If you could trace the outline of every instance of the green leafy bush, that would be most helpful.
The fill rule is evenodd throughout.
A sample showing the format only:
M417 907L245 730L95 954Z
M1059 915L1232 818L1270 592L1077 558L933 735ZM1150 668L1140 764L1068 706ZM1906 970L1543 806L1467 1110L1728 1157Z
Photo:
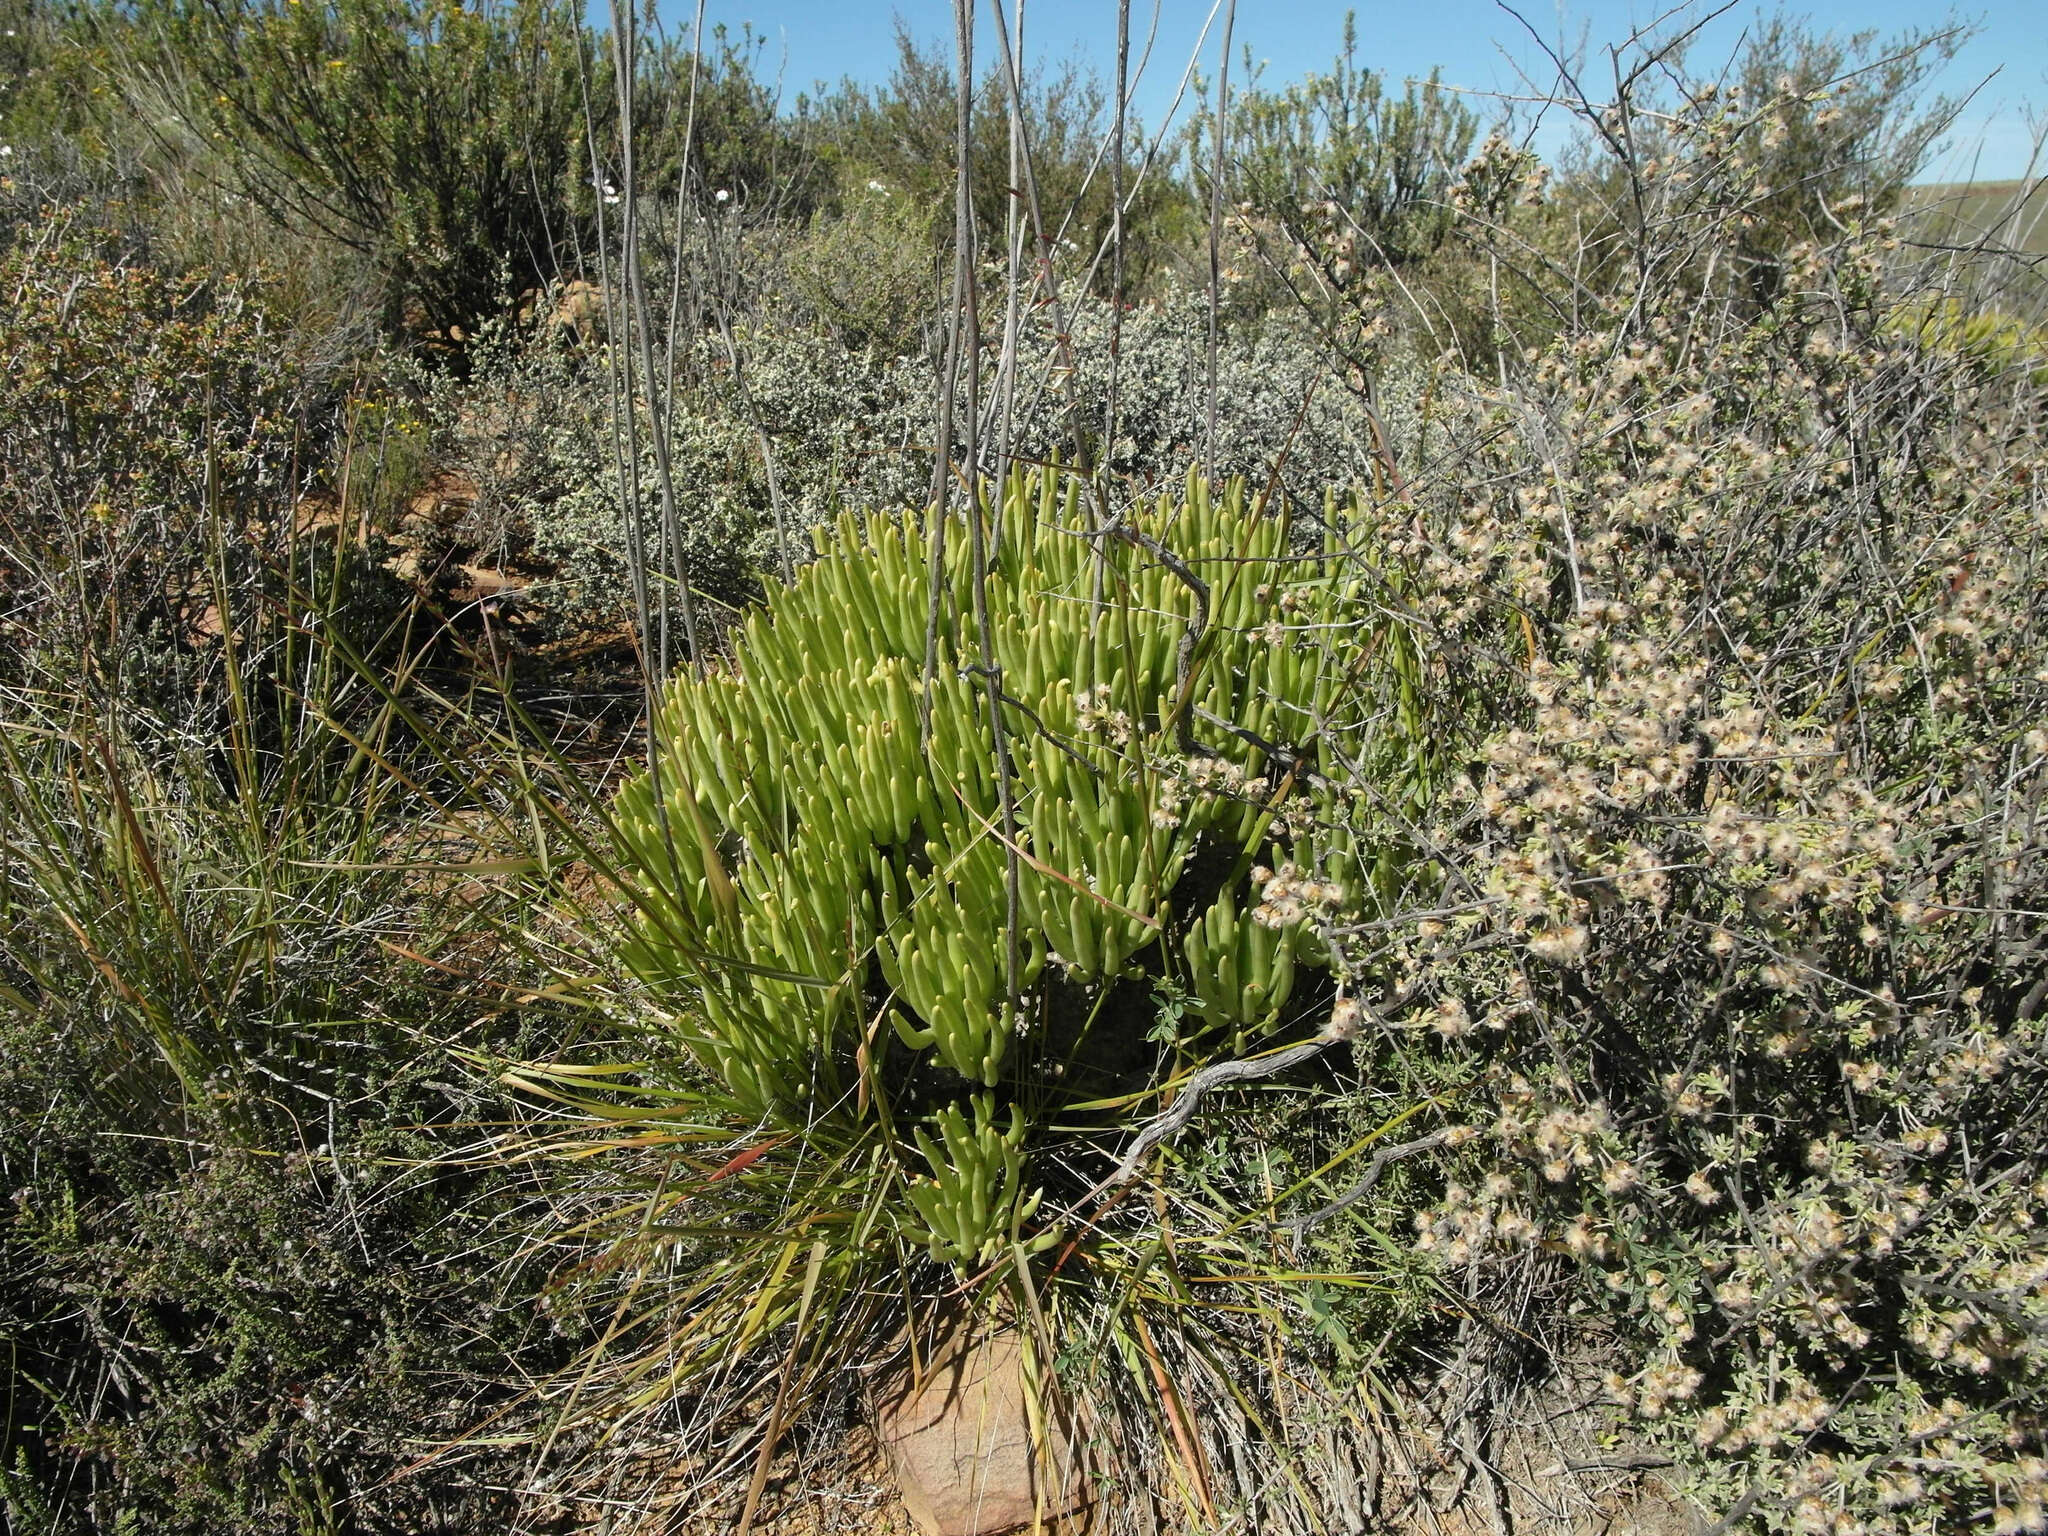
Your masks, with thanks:
M838 175L838 206L851 213L876 181L914 208L948 207L957 166L955 66L951 46L923 48L899 21L897 65L886 85L870 89L848 80L820 101L799 103L806 123ZM1084 263L1105 246L1114 221L1111 179L1101 151L1110 137L1113 93L1099 77L1072 63L1044 71L1027 63L1018 82L1023 126L1047 239L1064 252L1081 251ZM969 152L976 226L984 254L1000 260L1013 212L1024 222L1027 253L1037 251L1027 204L1012 196L1024 176L1013 172L1008 87L1000 64L992 64L976 88ZM1126 293L1142 293L1175 265L1190 220L1187 190L1160 164L1141 180L1135 173L1151 137L1134 116L1125 125L1130 170L1125 185ZM931 252L940 254L946 223L942 218L932 229ZM1106 287L1110 269L1106 261L1095 276Z
M2048 378L2048 331L2009 312L1991 307L1973 306L1961 298L1932 296L1900 307L1891 318L1891 329L1913 338L1935 352L1960 357L1987 376L2013 375L2037 390Z
M888 357L932 350L925 334L933 319L942 261L934 229L933 204L874 178L844 194L843 212L815 217L783 257L795 295L850 350L873 348Z
M110 18L111 38L126 60L122 78L192 143L192 154L219 156L234 186L273 218L323 235L377 261L389 278L393 302L417 301L431 328L468 327L497 309L508 281L515 290L551 278L573 234L568 213L584 127L576 71L583 34L571 10L539 0L472 9L431 0L221 0L168 0L142 8L132 30Z
M1350 268L1411 264L1433 253L1451 236L1457 220L1450 196L1477 133L1478 117L1434 75L1390 97L1380 74L1357 64L1355 14L1347 13L1340 52L1328 74L1312 73L1303 82L1272 92L1255 83L1234 96L1226 129L1227 188L1245 213L1276 221L1295 242L1306 244L1317 221L1333 221L1351 243ZM1213 124L1197 120L1189 129L1188 143L1203 178Z
M698 220L648 262L655 313L680 293L671 431L681 537L719 659L662 695L650 767L609 804L610 772L481 739L430 752L395 587L304 492L332 447L330 375L242 255L352 245L438 326L468 328L611 216L586 151L567 12L305 2L108 12L85 59L40 10L0 109L44 137L0 208L0 636L0 914L0 1167L20 1195L0 1237L0 1334L17 1365L4 1495L15 1525L250 1531L506 1523L516 1499L389 1472L508 1407L463 1453L496 1460L540 1418L503 1383L539 1380L561 1427L592 1408L787 1430L793 1405L845 1391L847 1361L962 1294L1029 1329L1039 1385L1085 1383L1138 1474L1180 1486L1189 1526L1362 1527L1381 1414L1420 1361L1528 1384L1539 1338L1604 1350L1613 1435L1661 1455L1729 1528L1892 1535L2048 1526L2045 949L2048 669L2039 336L1983 266L1898 295L1910 253L1882 222L1930 126L1906 101L1920 69L1774 28L1710 91L1653 39L1557 178L1428 83L1397 100L1360 68L1240 99L1212 442L1206 296L1158 274L1198 260L1185 179L1132 210L1138 308L1025 306L1015 406L968 400L1025 463L1081 451L1096 474L1023 480L944 531L847 509L920 504L933 479L935 227L917 211L948 183L953 102L944 62L908 51L892 88L779 119L740 45L700 75ZM534 595L560 615L615 627L630 585L623 518L660 526L649 407L615 411L612 338L553 325L551 296L469 333L465 370L417 373L440 461L477 491L466 539L555 564ZM1158 1145L1130 1137L1202 1068L1306 1039L1360 1031L1344 1093L1219 1093ZM1078 74L1027 89L1048 205L1076 195L1075 247L1102 234L1101 96ZM518 1131L429 1175L445 1122L495 1116L438 1049L467 1029L479 1055L560 1054L510 1070ZM151 250L188 256L191 279L36 206L52 188L102 199L145 168L158 180ZM660 46L641 64L643 195L676 190L684 52ZM1488 1486L1482 1422L1530 1399L1483 1380L1440 1435ZM973 151L983 235L1004 227L1009 144L988 109ZM85 107L102 69L163 135L144 158ZM589 1006L572 1045L510 1033L564 999ZM297 227L272 245L230 239L250 195ZM1198 463L1262 490L1152 498ZM810 538L817 557L754 612L761 569ZM1099 1187L1136 1144L1148 1199ZM345 310L363 268L342 261L315 298ZM344 477L397 496L403 453ZM544 1291L522 1266L538 1250L570 1258ZM165 212L173 185L207 192L203 215ZM388 436L354 400L342 436Z

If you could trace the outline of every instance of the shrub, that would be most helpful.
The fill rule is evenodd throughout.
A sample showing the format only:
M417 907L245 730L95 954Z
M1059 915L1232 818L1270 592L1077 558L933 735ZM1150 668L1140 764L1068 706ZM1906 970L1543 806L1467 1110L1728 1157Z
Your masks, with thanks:
M1574 95L1565 104L1585 126L1581 142L1559 169L1549 215L1510 238L1478 231L1474 237L1517 282L1529 282L1558 311L1583 320L1587 300L1663 302L1673 286L1751 316L1784 293L1785 267L1803 246L1832 246L1845 227L1893 213L1949 116L1946 102L1921 100L1926 82L1960 43L1958 32L1911 33L1879 43L1872 33L1845 42L1814 36L1781 19L1762 28L1724 74L1694 76L1683 67L1683 45L1647 37L1633 49L1635 62L1656 67L1625 71L1617 99L1601 104Z
M1687 1468L1705 1508L1779 1531L2027 1529L2041 1506L2044 1283L2036 1234L2043 1181L2041 930L2048 654L2035 403L1899 336L1917 312L1882 299L1883 225L1804 252L1788 269L1790 299L1759 320L1708 326L1682 295L1649 304L1626 326L1560 343L1515 387L1474 397L1459 478L1366 539L1406 609L1428 626L1446 709L1470 708L1469 774L1424 823L1442 860L1393 943L1378 924L1360 939L1420 988L1411 1012L1391 1023L1436 1070L1460 1076L1473 1140L1419 1226L1419 1244L1470 1284L1563 1260L1580 1265L1631 1344L1611 1384L1615 1401Z
M643 398L633 403L636 457L626 445L624 417L615 415L612 355L604 344L585 346L549 315L562 289L551 286L527 315L502 315L481 326L469 348L466 376L421 369L415 373L440 464L465 476L476 496L460 534L499 553L534 554L554 569L532 595L568 627L610 628L630 617L632 602L623 506L633 506L647 547L655 547L662 520L651 416ZM754 592L754 574L774 557L773 519L756 438L734 400L681 391L667 431L678 495L681 541L696 588L731 606ZM685 362L708 364L711 342L702 338ZM622 495L622 465L630 488Z
M1436 74L1420 84L1411 81L1398 98L1389 97L1380 74L1357 65L1355 13L1346 13L1341 51L1328 74L1311 73L1305 81L1275 92L1253 83L1233 95L1226 139L1228 193L1244 213L1276 221L1287 237L1305 246L1317 220L1334 220L1352 240L1351 268L1411 264L1431 254L1451 236L1457 219L1450 195L1476 136L1478 119L1459 97L1443 89ZM1203 179L1214 125L1198 120L1188 129L1188 143Z
M476 941L493 892L438 869L448 847L428 816L464 783L422 740L427 714L407 683L420 660L402 641L419 620L355 536L358 505L303 497L323 449L326 393L282 346L257 282L172 278L58 214L0 257L0 600L0 1155L12 1201L0 1226L0 1339L12 1360L0 1492L13 1527L57 1532L341 1530L350 1521L414 1530L455 1508L487 1521L503 1502L436 1479L385 1484L431 1434L457 1435L483 1413L514 1353L552 1365L557 1344L528 1337L532 1307L500 1308L495 1285L516 1286L487 1235L524 1192L496 1173L418 1167L446 1146L437 1124L476 1116L479 1100L428 1043L472 1028L470 1002L450 1014L414 955ZM336 477L357 497L395 458L367 450Z
M888 357L933 351L927 333L932 322L941 262L931 205L876 178L846 192L842 214L815 218L784 257L796 297L850 350L873 349Z
M929 355L853 346L805 321L803 300L733 321L748 392L741 397L720 338L705 333L680 350L671 445L683 540L695 584L718 601L738 603L752 594L755 573L776 566L784 542L800 553L809 532L850 506L912 504L929 494L936 367ZM569 624L615 625L627 614L629 586L606 352L578 349L560 328L508 318L486 325L472 345L468 377L424 380L443 456L480 487L479 522L554 565L553 577L534 594ZM1301 527L1321 517L1323 491L1384 475L1388 462L1414 467L1430 450L1430 370L1393 349L1377 380L1380 429L1359 418L1354 386L1321 357L1298 323L1247 317L1225 334L1218 354L1219 392L1242 403L1219 416L1215 468L1275 489ZM1116 375L1118 433L1106 442L1099 431L1110 401L1109 306L1084 299L1068 317L1080 371L1071 382L1087 441L1103 470L1135 492L1176 483L1206 458L1207 370L1200 296L1172 287L1159 300L1124 313ZM1025 324L1015 418L1016 453L1046 461L1072 454L1056 341L1042 315ZM650 548L661 520L648 417L639 411L639 516ZM773 454L783 525L779 531L761 443Z
M464 1034L515 1038L469 996L422 982L476 961L494 890L449 868L448 837L426 821L435 763L406 738L423 718L389 693L409 663L384 655L379 606L351 600L351 585L377 579L323 552L274 585L228 594L196 688L136 696L133 676L43 667L26 687L0 686L0 1160L12 1193L0 1234L0 1339L11 1359L0 1498L14 1527L59 1533L335 1531L502 1518L510 1500L443 1475L392 1476L508 1399L506 1377L560 1363L561 1343L534 1332L533 1291L492 1235L529 1194L517 1174L445 1165L450 1123L474 1120L487 1100L450 1070L440 1047Z
M2048 330L1995 307L1973 306L1961 298L1931 296L1901 305L1889 319L1890 329L1915 339L1934 352L1961 357L1990 379L2009 374L2035 390L2048 380Z
M855 207L873 179L915 208L949 207L957 167L955 66L950 46L924 51L899 21L897 65L885 87L867 89L848 82L819 102L800 104L822 149L838 170L840 207ZM1020 115L1031 150L1031 171L1048 240L1090 258L1105 245L1113 225L1112 179L1101 148L1109 140L1111 91L1092 73L1070 63L1047 72L1026 66L1019 81ZM1026 252L1035 250L1027 206L1013 197L1009 89L999 64L976 86L970 149L975 219L984 255L1001 260L1013 211L1025 220ZM1187 192L1159 165L1140 182L1134 172L1149 138L1134 118L1127 125L1126 292L1142 292L1174 263L1188 208ZM1106 261L1096 276L1106 284L1110 267ZM932 233L941 238L948 228L941 220Z
M1920 99L1927 82L1951 60L1969 33L1958 23L1881 39L1875 31L1817 36L1781 14L1762 26L1743 53L1730 104L1735 112L1737 151L1756 161L1758 194L1744 210L1741 265L1758 300L1775 295L1785 254L1805 242L1829 243L1840 230L1845 213L1862 220L1892 215L1957 111L1953 101Z
M320 439L320 381L279 347L260 286L247 280L180 280L129 256L114 239L81 229L66 215L52 213L0 257L0 595L0 633L12 633L0 678L34 654L97 655L99 666L128 671L139 689L184 674L223 588L246 584L290 522L278 514L304 484Z
M263 0L167 0L141 8L133 30L109 19L110 37L124 58L121 78L170 135L183 134L193 156L220 156L231 184L275 220L318 232L376 261L388 276L390 301L419 303L430 329L467 328L498 308L501 292L548 280L576 236L568 213L583 126L575 67L583 37L575 14L541 0L473 9L420 0L340 0L319 4Z

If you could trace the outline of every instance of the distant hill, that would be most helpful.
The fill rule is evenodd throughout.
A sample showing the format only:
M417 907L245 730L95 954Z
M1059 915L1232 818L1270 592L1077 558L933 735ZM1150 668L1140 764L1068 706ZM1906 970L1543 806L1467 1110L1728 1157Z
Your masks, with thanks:
M1930 184L1909 189L1907 206L1914 216L1918 235L1965 243L1988 237L1988 244L2019 249L2029 254L2048 255L2048 180L2036 179L2030 183L2017 180Z

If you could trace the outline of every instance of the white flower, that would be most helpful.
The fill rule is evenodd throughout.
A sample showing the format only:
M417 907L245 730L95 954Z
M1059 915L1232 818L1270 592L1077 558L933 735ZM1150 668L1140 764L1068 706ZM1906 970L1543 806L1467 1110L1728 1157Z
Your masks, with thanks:
M620 203L621 196L616 187L607 180L602 187L602 195L605 205L616 205Z
M726 189L721 188L716 191L714 195L717 202L723 203L729 200L730 192Z
M1363 1009L1355 999L1340 996L1333 1006L1331 1015L1322 1032L1323 1039L1337 1041L1349 1041L1357 1038L1363 1019Z
M878 179L871 179L867 183L867 189L871 192L887 195L888 189L885 183Z
M1608 1165L1602 1175L1602 1188L1609 1194L1621 1194L1636 1186L1640 1179L1638 1171L1633 1165L1624 1161L1617 1161Z
M0 145L0 159L11 158L14 153L14 149L12 145Z
M1458 1038L1468 1033L1471 1027L1471 1019L1468 1009L1462 1000L1454 996L1447 996L1439 1004L1435 1012L1434 1027L1437 1033L1446 1040Z
M1574 964L1583 957L1588 942L1588 932L1583 925L1572 923L1549 926L1532 932L1527 939L1529 950L1540 959L1562 965Z

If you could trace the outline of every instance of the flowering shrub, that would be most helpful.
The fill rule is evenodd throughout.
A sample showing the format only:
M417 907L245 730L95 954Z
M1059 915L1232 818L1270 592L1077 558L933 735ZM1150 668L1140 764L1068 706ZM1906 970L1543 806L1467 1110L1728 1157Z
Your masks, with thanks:
M1610 1381L1614 1401L1692 1470L1695 1495L1712 1510L1794 1532L2045 1528L2048 1277L2036 1228L2048 1193L2043 956L2048 947L2048 573L2040 550L2048 522L2032 403L1894 319L1883 278L1887 231L1881 224L1791 253L1785 299L1748 322L1704 323L1674 302L1570 338L1534 360L1524 384L1470 393L1463 477L1396 509L1370 532L1371 561L1435 634L1443 707L1470 720L1467 775L1429 820L1442 860L1390 951L1380 922L1352 942L1416 1001L1386 1027L1462 1083L1461 1143L1440 1198L1417 1216L1418 1245L1452 1271L1485 1273L1547 1254L1582 1269L1634 1330L1640 1353Z

